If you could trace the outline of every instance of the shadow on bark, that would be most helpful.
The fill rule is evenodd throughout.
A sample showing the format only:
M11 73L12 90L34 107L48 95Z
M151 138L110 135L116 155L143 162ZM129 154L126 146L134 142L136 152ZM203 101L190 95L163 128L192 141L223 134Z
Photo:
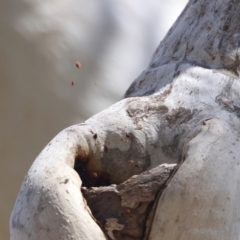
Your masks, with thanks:
M169 179L175 172L177 168L177 164L163 164L151 170L142 173L142 174L133 176L129 179L121 184L117 185L113 184L108 186L92 187L88 188L86 187L82 187L82 192L93 215L97 223L109 239L114 240L122 240L120 239L131 240L144 239L144 235L147 237L154 214L153 210L159 196L167 184ZM86 179L85 173L81 171L79 173L82 179ZM105 178L100 179L100 183L106 184ZM85 184L93 183L91 179Z

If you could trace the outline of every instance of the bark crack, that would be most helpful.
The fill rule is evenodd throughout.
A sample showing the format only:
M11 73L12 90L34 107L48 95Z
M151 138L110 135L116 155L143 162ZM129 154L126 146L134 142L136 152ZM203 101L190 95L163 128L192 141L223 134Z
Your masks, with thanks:
M95 187L89 188L83 187L82 190L83 195L86 200L89 207L96 221L106 235L112 240L139 240L144 238L144 235L148 234L149 228L148 224L152 222L153 208L158 200L160 194L167 185L178 167L178 164L162 164L151 170L142 173L138 175L133 176L123 183L119 185L112 185L104 187Z

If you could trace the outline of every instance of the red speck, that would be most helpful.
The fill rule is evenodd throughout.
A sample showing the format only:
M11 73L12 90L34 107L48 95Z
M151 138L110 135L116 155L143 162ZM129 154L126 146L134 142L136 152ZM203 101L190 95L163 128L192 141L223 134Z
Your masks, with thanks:
M140 165L139 164L135 164L135 168L136 167L140 168Z
M131 211L130 209L126 209L126 211L124 211L128 214L132 212Z
M95 177L95 178L99 175L95 172L92 173L93 177Z
M72 80L71 85L74 86L75 82L73 81Z
M76 62L76 66L77 68L81 68L82 66L80 62Z

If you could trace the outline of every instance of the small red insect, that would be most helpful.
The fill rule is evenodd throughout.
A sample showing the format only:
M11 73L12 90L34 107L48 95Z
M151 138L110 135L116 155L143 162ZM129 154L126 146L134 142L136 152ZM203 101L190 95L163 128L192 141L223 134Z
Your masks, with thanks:
M76 62L76 66L77 68L81 68L82 66L80 62Z

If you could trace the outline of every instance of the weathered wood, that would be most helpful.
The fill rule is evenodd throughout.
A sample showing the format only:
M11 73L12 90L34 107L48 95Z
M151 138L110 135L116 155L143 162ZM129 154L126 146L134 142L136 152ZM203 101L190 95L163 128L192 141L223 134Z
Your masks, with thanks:
M133 176L122 184L118 185L112 185L104 187L100 187L82 188L83 195L97 222L101 228L111 240L132 239L143 239L146 227L146 222L157 194L166 187L166 183L176 166L176 164L164 164L138 175Z

